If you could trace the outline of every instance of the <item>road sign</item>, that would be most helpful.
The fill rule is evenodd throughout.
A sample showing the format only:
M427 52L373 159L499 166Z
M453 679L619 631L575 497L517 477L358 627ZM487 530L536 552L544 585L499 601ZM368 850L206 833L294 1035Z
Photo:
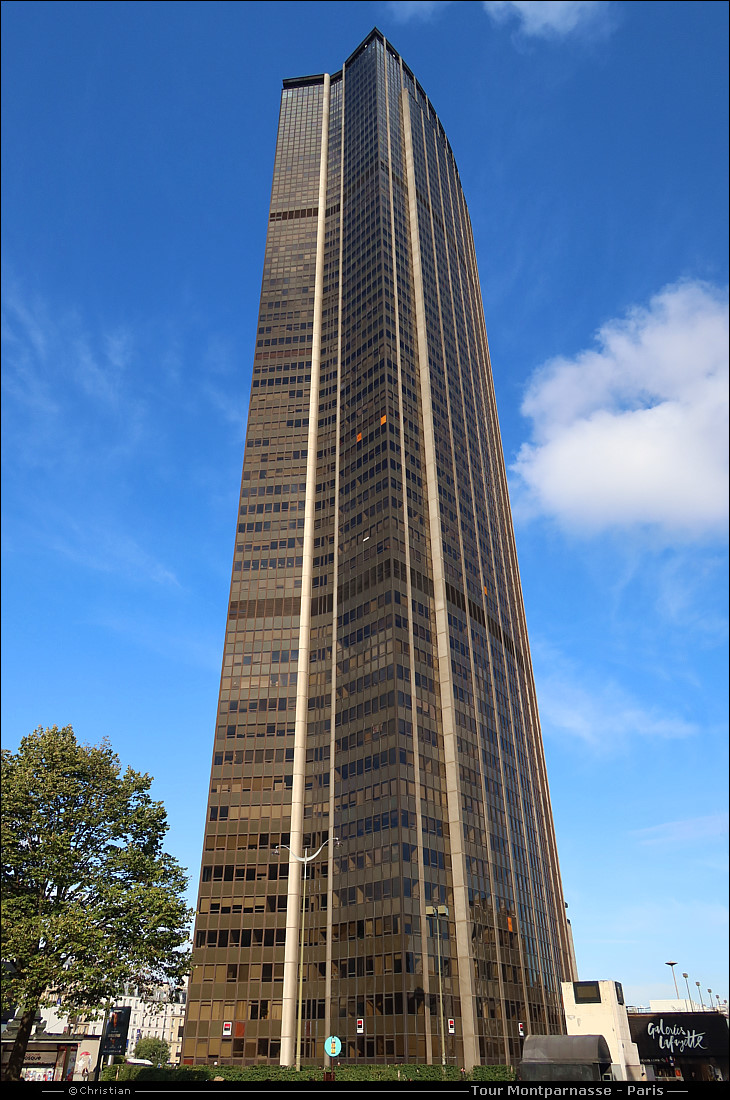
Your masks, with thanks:
M341 1041L338 1036L331 1035L325 1041L325 1054L331 1057L336 1057L340 1054L342 1047Z

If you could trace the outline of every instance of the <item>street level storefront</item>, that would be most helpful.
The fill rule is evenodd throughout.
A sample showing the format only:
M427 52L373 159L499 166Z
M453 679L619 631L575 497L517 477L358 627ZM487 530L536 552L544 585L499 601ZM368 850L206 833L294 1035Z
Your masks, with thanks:
M728 1042L728 1019L719 1012L667 1013L628 1013L632 1041L637 1045L641 1062L646 1067L648 1078L652 1070L654 1078L690 1081L725 1081L730 1080Z
M99 1036L51 1036L45 1035L41 1038L31 1037L28 1045L21 1075L24 1080L39 1082L57 1081L56 1082L86 1081L92 1078L98 1055ZM3 1068L7 1065L13 1045L13 1039L2 1039L2 1064Z

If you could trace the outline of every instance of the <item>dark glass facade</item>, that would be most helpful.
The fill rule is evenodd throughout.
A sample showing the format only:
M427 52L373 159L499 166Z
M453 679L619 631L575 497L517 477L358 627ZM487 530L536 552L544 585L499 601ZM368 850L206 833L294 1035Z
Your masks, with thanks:
M375 30L336 74L284 81L266 250L183 1052L184 1062L292 1063L296 1056L300 935L304 936L301 1059L322 1062L325 1036L340 1036L344 1061L512 1063L519 1055L519 1023L529 1032L561 1032L560 980L572 978L568 936L472 234L454 156L433 107L403 60ZM311 853L336 836L308 866L303 931L301 865L289 854Z

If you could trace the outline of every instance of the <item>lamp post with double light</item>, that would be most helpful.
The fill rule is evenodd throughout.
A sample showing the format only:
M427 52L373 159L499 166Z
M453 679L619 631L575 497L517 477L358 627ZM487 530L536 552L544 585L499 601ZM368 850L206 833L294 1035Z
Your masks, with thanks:
M440 1033L441 1043L441 1060L442 1066L446 1066L445 1038L443 992L441 946L441 930L440 919L442 915L448 918L449 910L444 904L439 906L428 906L425 911L430 922L431 918L435 919L437 951L437 959L439 994Z
M300 931L300 951L298 985L298 1002L296 1044L296 1070L300 1072L301 1066L303 999L304 949L305 937L306 888L307 880L307 866L316 859L331 841L336 847L339 843L338 837L332 837L325 840L316 851L310 854L305 847L303 855L298 855L286 844L278 845L272 850L272 854L278 854L282 848L287 850L292 858L302 866L302 905Z

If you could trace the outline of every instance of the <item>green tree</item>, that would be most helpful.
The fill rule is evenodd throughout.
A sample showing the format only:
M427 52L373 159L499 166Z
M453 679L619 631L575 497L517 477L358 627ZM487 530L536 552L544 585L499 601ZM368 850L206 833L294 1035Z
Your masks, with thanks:
M150 797L151 776L128 769L122 774L119 760L106 739L94 747L78 743L72 727L38 729L23 739L17 752L2 751L2 914L3 1008L16 1007L21 1023L6 1071L6 1080L18 1080L37 1007L60 998L68 1014L92 1013L111 1003L127 981L150 993L161 983L179 982L189 970L189 924L192 914L182 898L188 881L184 869L161 848L168 827L164 806Z
M169 1061L170 1049L169 1045L165 1040L152 1036L143 1036L138 1041L134 1050L134 1055L136 1058L149 1060L154 1065L164 1065Z

